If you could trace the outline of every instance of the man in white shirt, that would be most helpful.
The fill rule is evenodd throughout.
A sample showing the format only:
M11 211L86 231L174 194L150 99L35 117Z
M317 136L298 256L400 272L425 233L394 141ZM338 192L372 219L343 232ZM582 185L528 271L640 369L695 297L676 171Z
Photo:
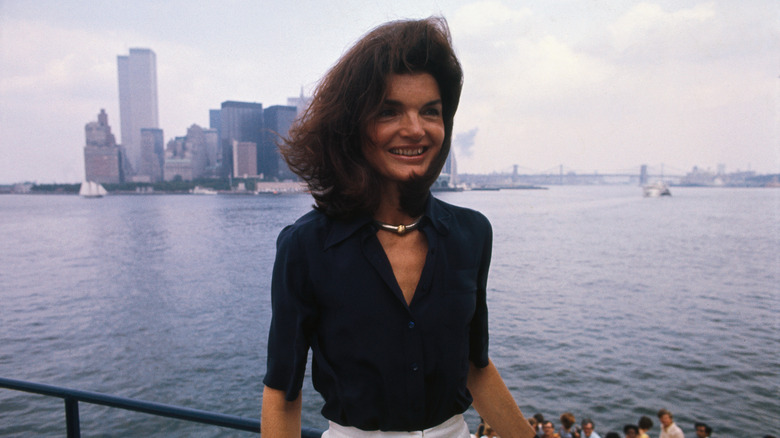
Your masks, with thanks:
M684 435L681 429L675 424L673 420L673 416L671 412L665 409L662 409L658 411L657 415L661 424L661 433L659 438L684 438Z
M581 424L582 430L582 438L601 438L594 430L594 424L592 420L588 419L584 419Z

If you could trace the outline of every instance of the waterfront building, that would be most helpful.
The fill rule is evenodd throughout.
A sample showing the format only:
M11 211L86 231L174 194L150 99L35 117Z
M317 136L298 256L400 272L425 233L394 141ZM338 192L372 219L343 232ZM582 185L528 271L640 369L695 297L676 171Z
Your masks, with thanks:
M214 131L216 134L216 143L215 156L211 163L213 167L212 176L221 176L222 160L221 131L221 109L209 109L209 129Z
M216 149L216 132L212 130L205 130L194 123L187 131L186 136L176 138L168 142L165 153L164 168L165 181L181 180L188 181L209 176L210 166L209 154Z
M133 180L137 182L150 182L148 183L158 182L163 180L164 157L164 141L163 130L155 128L141 128L141 153L139 166L137 172Z
M218 131L220 130L221 120L221 109L209 109L209 128L214 129Z
M104 109L100 110L97 121L90 122L85 125L85 132L86 142L84 150L85 166L85 179L103 184L112 184L124 182L126 166L124 165L126 161L123 148L116 144L115 138L108 123L108 116Z
M185 146L190 155L192 163L192 178L196 179L204 177L209 164L207 138L203 128L194 123L187 131L185 142Z
M231 146L233 154L232 161L234 164L233 178L239 178L258 177L257 160L257 144L253 142L240 142L234 140Z
M202 129L205 143L205 148L207 163L204 176L209 177L217 177L219 167L221 164L221 155L219 155L219 139L218 130L214 129Z
M173 181L178 180L189 181L193 179L192 162L192 153L187 149L186 137L177 137L168 141L166 146L164 168L164 181Z
M264 174L266 180L287 180L296 179L295 174L290 171L286 163L281 156L277 144L284 138L286 138L291 127L297 116L297 108L294 106L284 106L278 105L269 107L264 112L264 120L263 141L259 152L260 156L258 161L260 162L259 172Z
M226 101L221 104L219 128L220 132L220 142L222 149L222 172L221 176L235 175L244 173L234 169L234 158L239 155L234 153L233 148L234 143L254 143L255 147L254 156L256 161L258 156L257 147L262 141L263 119L263 107L261 103L257 103L230 101ZM259 162L255 161L252 175L256 175ZM239 156L245 157L244 153ZM245 166L244 170L249 170Z
M146 173L150 171L148 166L142 165L142 135L141 130L145 128L159 128L158 115L158 104L156 70L156 55L152 50L143 48L131 48L128 55L119 55L117 59L121 136L121 142L127 153L130 165L134 173L144 179L153 179L153 175Z
M458 178L457 163L455 153L453 148L450 148L450 150L442 171L442 175L444 175L446 179L446 183L448 187L455 187L459 183Z

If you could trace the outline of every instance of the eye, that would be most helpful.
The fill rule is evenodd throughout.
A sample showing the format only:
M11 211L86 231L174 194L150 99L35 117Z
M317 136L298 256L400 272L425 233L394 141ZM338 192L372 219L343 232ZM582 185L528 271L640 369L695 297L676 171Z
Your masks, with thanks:
M422 113L424 116L428 116L437 117L441 116L441 109L438 107L429 107L424 109Z
M398 113L397 112L394 108L388 107L380 109L380 110L377 115L378 118L389 118L394 116Z

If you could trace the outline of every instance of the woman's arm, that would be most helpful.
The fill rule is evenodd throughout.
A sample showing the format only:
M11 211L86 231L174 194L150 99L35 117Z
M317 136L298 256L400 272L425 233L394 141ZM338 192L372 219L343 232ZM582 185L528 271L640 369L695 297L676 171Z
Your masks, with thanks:
M300 438L301 434L301 416L302 398L300 393L295 401L291 402L286 400L284 391L274 389L267 386L264 387L261 414L261 434L263 438Z
M479 368L470 363L470 367L467 386L474 400L473 405L482 418L503 438L531 438L535 436L535 432L523 415L491 360L486 368Z

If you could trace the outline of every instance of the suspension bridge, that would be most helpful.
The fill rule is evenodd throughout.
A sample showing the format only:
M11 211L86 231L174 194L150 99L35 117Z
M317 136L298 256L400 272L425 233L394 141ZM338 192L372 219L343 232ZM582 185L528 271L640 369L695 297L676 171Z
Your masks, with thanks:
M516 165L511 166L490 174L480 175L462 175L457 178L462 181L467 180L472 183L487 185L524 185L528 184L539 185L585 185L608 184L630 184L643 185L653 181L661 180L670 183L677 183L685 176L686 172L662 164L654 165L643 164L632 168L604 171L580 171L561 165L540 171L526 168Z

